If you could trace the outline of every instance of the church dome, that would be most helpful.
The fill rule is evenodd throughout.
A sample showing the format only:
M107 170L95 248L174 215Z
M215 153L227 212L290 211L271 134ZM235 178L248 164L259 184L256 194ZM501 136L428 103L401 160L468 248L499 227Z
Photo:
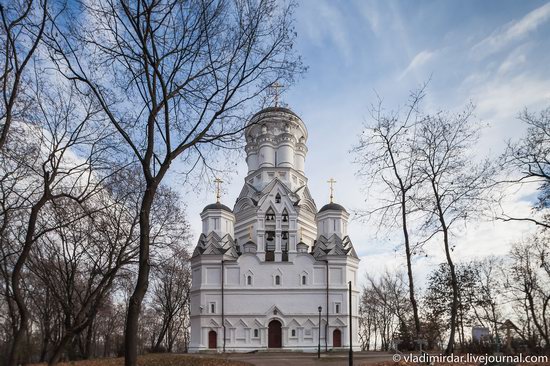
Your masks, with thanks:
M308 249L309 248L307 244L302 241L300 241L297 245L297 251L300 253L307 253Z
M298 118L299 118L299 116L289 108L276 106L277 107L267 107L254 114L252 118L250 120L248 124L250 124L254 122L252 121L256 122L257 118L258 117L263 114L272 113L283 113L290 114Z
M249 240L243 245L243 249L245 253L256 253L257 249L257 244L255 243L251 240Z
M345 208L342 205L332 202L323 206L319 211L320 212L329 211L327 210L338 211L342 211L347 212Z
M204 212L208 210L223 210L232 213L232 210L228 207L218 202L216 203L210 204L204 207L203 211L201 212Z

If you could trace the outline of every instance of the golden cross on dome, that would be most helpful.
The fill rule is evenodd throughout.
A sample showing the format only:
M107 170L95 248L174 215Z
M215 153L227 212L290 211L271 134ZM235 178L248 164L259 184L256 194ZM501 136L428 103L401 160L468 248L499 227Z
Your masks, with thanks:
M280 94L279 89L283 87L284 85L281 84L277 81L276 81L270 85L274 92L275 107L279 106L278 105L279 97Z
M223 181L221 179L217 178L213 181L216 183L216 202L219 203L220 203L221 195L221 183L223 183Z
M326 182L330 184L330 203L333 203L334 193L334 183L336 183L336 181L332 178L331 178Z

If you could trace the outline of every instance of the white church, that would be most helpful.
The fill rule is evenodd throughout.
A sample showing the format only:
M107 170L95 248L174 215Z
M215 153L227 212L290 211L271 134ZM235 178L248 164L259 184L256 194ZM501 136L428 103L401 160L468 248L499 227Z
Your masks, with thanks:
M232 210L220 202L219 188L217 202L206 206L202 212L202 233L192 256L191 321L190 351L246 352L276 348L316 352L320 342L322 351L350 347L350 320L348 282L352 283L351 298L352 346L357 349L359 291L356 286L359 260L347 233L349 213L340 205L333 202L332 183L330 201L318 211L307 186L307 177L304 173L308 133L304 122L290 109L276 106L263 109L252 117L246 130L246 149L248 169L243 188Z

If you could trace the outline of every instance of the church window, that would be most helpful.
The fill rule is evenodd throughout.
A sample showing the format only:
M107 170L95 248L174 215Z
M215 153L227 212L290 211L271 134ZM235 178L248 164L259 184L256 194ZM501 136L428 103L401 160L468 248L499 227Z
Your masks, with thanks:
M302 285L306 285L307 283L307 277L304 275L302 275Z
M270 207L266 213L266 221L273 221L275 220L275 216L274 212Z
M213 302L209 304L210 306L209 305L210 313L214 314L215 312L216 314L216 310L215 303Z
M291 337L296 337L296 331L297 330L293 329L291 331Z
M340 312L341 304L339 303L335 303L335 312L336 314L340 314Z
M276 203L280 203L281 201L281 197L279 193L277 193L275 197L275 201Z
M252 334L254 334L254 338L258 338L259 336L259 331L258 329L254 329L254 333Z
M279 285L281 284L281 280L279 275L276 275L275 278L275 285Z
M276 246L274 238L275 236L275 232L271 231L267 232L266 231L267 236L266 243L266 253L265 260L268 261L274 261L275 253Z
M247 278L247 285L252 285L252 276L248 275Z

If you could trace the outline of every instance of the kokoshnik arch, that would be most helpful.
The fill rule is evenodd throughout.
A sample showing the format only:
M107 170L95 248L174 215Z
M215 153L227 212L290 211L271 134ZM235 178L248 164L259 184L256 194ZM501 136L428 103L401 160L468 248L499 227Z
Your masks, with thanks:
M356 287L359 260L347 233L349 215L345 208L333 201L332 178L330 201L318 211L307 186L307 178L304 173L308 134L304 122L290 109L276 106L264 109L253 116L246 130L246 148L248 171L243 188L232 210L220 202L218 189L217 202L206 206L201 214L202 232L192 257L191 320L190 352L208 350L245 352L257 349L278 348L316 352L320 331L322 347L326 349L349 347L348 281L352 281L352 306L353 330L358 329L358 291ZM318 306L322 306L321 324L319 324ZM356 330L351 344L358 344Z

